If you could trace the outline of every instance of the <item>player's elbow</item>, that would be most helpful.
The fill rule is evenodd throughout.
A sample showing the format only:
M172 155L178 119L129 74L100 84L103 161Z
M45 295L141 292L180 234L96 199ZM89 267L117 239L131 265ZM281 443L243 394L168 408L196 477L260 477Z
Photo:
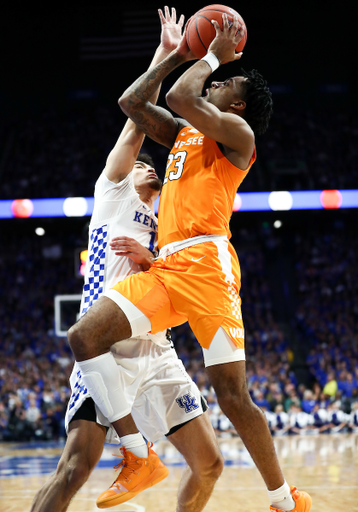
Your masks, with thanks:
M128 95L124 94L118 99L118 104L121 109L124 113L128 115L130 104Z
M166 102L169 108L178 114L180 114L180 112L184 104L183 97L180 93L180 92L173 88L166 94Z

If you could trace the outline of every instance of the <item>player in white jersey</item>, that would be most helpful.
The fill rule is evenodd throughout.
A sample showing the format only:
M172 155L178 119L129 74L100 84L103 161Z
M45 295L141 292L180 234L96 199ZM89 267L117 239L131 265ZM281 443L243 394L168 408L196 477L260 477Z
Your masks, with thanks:
M186 372L165 332L153 337L149 335L116 344L111 348L118 366L118 377L125 392L124 398L142 434L152 442L165 435L182 454L188 464L179 487L177 512L195 512L203 509L222 470L223 462L213 429L207 414L203 414L206 406L197 387ZM156 242L157 220L154 214L154 202L160 191L161 183L146 156L137 154L145 137L131 121L127 122L95 186L95 204L89 232L89 253L81 306L81 315L85 314L94 302L117 281L150 266L150 261ZM100 458L105 440L118 443L115 431L90 396L83 382L80 368L76 363L70 379L72 392L66 415L67 442L55 473L38 492L33 503L32 512L64 512L76 492L86 481ZM116 497L108 502L96 501L100 508L110 507L126 501L167 475L168 471L153 451L147 448L141 434L134 432L121 438L123 456L122 469L112 487L116 489ZM176 31L180 25L175 23L175 11L170 15L166 8L166 30ZM163 28L162 43L154 59L160 60L168 51L163 47ZM146 478L144 485L140 476L143 471ZM144 450L143 456L137 454Z

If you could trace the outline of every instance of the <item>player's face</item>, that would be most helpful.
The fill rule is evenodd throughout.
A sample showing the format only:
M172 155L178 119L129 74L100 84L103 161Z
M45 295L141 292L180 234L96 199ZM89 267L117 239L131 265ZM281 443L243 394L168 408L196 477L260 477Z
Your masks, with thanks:
M162 184L153 167L143 162L137 161L133 167L133 171L134 185L137 191L140 195L144 190L153 191L153 193L161 191Z
M246 78L242 76L234 77L228 79L223 82L212 82L211 87L206 90L203 99L215 105L220 110L224 112L228 110L231 104L237 101L242 99L244 95L242 84L246 79Z

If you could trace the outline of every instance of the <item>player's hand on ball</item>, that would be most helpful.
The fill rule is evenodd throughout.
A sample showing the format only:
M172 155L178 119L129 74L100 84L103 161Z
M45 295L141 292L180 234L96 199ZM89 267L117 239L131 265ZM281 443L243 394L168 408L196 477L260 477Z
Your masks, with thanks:
M243 53L235 53L235 48L244 36L244 25L240 24L239 19L235 16L232 24L230 27L227 14L223 14L223 29L221 30L220 26L216 20L212 20L212 23L216 31L216 36L209 46L208 51L214 53L219 60L221 64L240 59Z
M161 44L166 50L171 51L176 49L181 39L182 33L182 28L184 24L184 15L180 16L178 23L176 21L176 9L173 7L170 14L169 8L166 6L164 7L165 16L160 8L158 10L159 16L161 23Z

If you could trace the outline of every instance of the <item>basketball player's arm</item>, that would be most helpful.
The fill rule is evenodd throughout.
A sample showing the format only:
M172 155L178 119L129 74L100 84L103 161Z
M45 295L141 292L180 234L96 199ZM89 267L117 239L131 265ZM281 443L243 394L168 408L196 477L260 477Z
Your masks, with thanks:
M175 68L184 63L196 58L187 48L179 49L180 40L174 50L170 55L157 65L150 69L136 80L122 95L118 101L119 105L124 113L148 136L155 141L171 149L175 141L178 131L184 126L190 124L184 119L175 118L168 110L153 104L151 97L155 91L159 88L162 82Z
M247 161L251 158L254 148L254 135L252 130L243 118L228 112L222 112L214 105L208 102L201 96L204 84L213 71L205 61L198 61L181 76L168 93L166 99L168 106L206 136L224 145L240 155ZM221 30L217 22L213 23L216 29L217 34L208 50L216 55L221 63L239 59L242 54L235 54L235 48L243 36L243 28L237 33L239 26L239 20L235 18L231 29L228 25L227 17L223 15L223 30ZM230 87L234 85L232 81L228 80L223 87ZM187 44L183 39L181 45Z
M142 132L153 140L171 149L175 141L179 127L178 122L168 110L153 104L151 97L154 91L158 89L165 77L169 75L175 68L184 62L182 59L178 58L176 54L172 54L159 64L146 72L135 81L122 95L118 101L119 105L122 110L137 126Z
M143 142L145 136L140 127L135 124L132 120L128 120L125 125L114 147L108 156L104 172L109 180L115 183L122 181L132 170ZM161 43L157 49L149 69L153 68L172 52L173 49L176 48L181 37L182 27L185 19L182 14L177 24L176 19L176 12L174 7L170 16L168 7L165 7L165 16L160 9L159 14L161 22ZM161 84L159 83L157 87L152 90L150 100L155 104L159 94Z
M114 237L110 242L110 248L114 251L117 256L124 256L129 257L133 261L141 265L144 271L148 270L152 264L154 260L154 255L146 248L133 238L122 236L118 237Z

